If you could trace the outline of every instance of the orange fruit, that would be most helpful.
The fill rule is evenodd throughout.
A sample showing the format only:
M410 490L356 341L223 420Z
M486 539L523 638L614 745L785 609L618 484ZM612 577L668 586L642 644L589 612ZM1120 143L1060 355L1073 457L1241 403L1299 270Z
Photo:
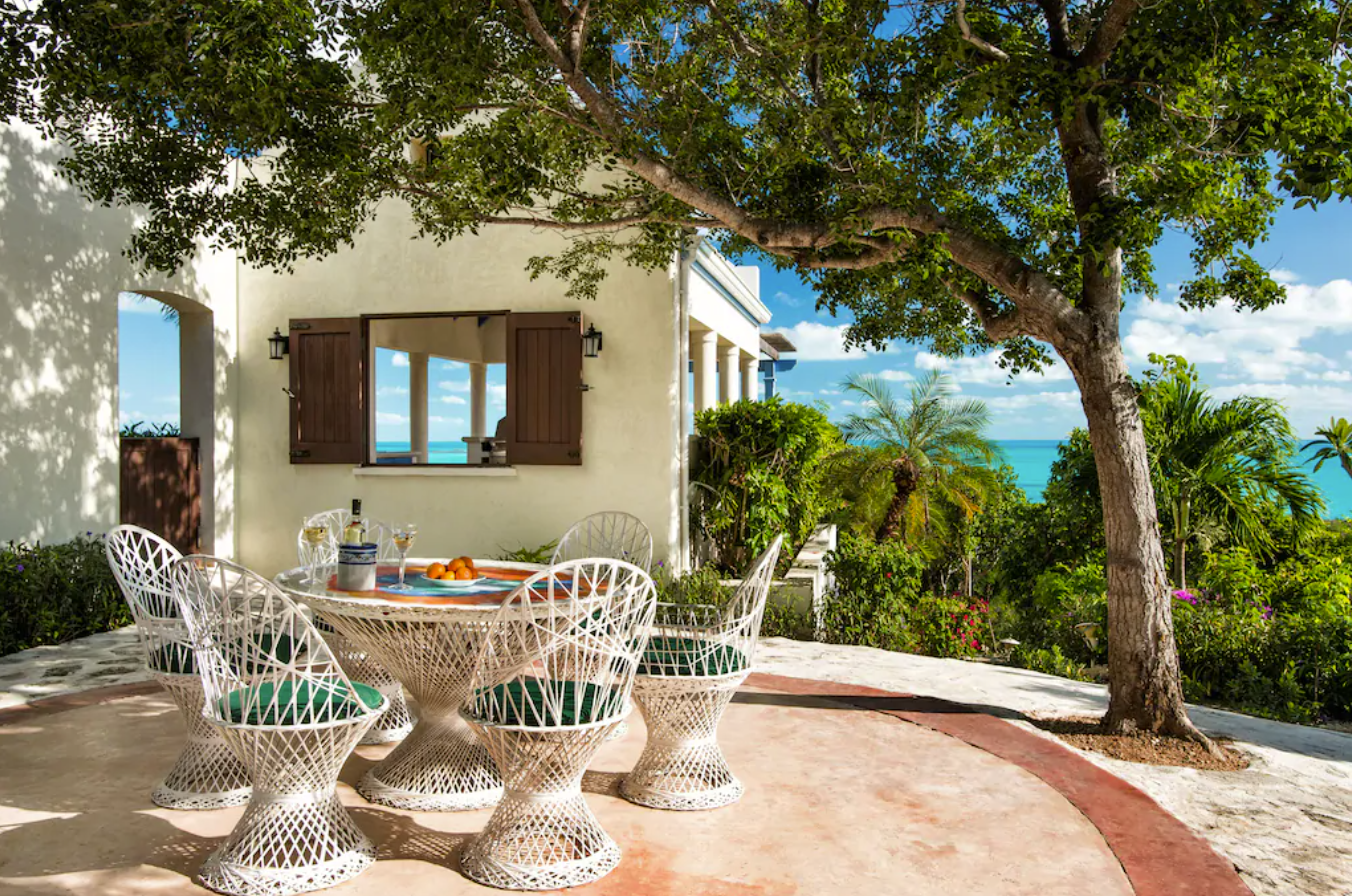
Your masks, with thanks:
M438 562L434 562L427 567L424 574L430 579L439 579L446 570L445 566Z
M452 560L448 563L446 568L451 571L457 571L465 567L467 565L459 558Z
M467 568L473 569L474 563L472 558L468 556L462 556L458 558L457 557L457 561L462 563Z
M462 567L454 573L457 580L467 580L476 578L474 571L470 568L466 567Z

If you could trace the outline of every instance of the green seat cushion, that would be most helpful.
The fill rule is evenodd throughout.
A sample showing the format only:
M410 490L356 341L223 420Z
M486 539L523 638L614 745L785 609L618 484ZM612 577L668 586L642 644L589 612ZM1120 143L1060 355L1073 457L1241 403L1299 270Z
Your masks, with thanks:
M351 692L336 681L332 687L314 685L309 682L284 681L280 683L268 682L229 692L222 701L225 717L237 724L280 726L333 722L353 718L379 706L383 698L377 689L361 683L353 683ZM308 706L312 711L302 713Z
M153 670L168 674L192 674L196 672L193 652L188 645L180 643L172 643L153 653L150 658L149 665ZM294 640L288 635L282 635L278 638L275 656L282 663L290 662L296 652ZM258 642L264 651L270 651L273 643L273 635L265 633L257 636Z
M746 655L741 651L729 645L715 645L702 639L664 636L650 639L645 648L637 670L639 675L678 677L706 677L730 674L747 670L749 665Z
M553 727L582 725L615 717L622 711L624 703L622 692L598 684L569 681L544 681L531 678L498 685L491 688L492 702L477 700L476 707L482 720L491 724L528 727Z

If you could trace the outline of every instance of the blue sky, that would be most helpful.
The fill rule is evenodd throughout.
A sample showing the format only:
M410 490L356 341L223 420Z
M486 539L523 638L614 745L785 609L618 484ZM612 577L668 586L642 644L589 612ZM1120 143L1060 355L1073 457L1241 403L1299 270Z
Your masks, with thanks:
M1122 323L1123 342L1133 372L1145 369L1149 353L1180 354L1197 364L1212 393L1224 400L1240 394L1266 395L1283 401L1297 433L1305 436L1333 416L1352 417L1352 247L1352 204L1337 204L1318 209L1284 210L1278 217L1269 241L1255 250L1255 257L1288 286L1287 303L1259 313L1239 312L1227 304L1203 311L1187 312L1176 305L1177 285L1191 274L1190 241L1180 234L1166 233L1155 253L1159 300L1129 295ZM850 396L840 394L840 383L850 371L871 371L890 380L901 395L915 377L935 367L951 374L964 397L985 399L992 412L992 435L1000 439L1059 439L1085 422L1070 372L1060 362L1042 374L1022 374L1010 383L995 354L947 360L906 342L891 345L882 353L844 353L843 338L848 322L815 310L815 295L792 274L762 267L761 296L774 315L770 328L783 330L800 350L798 367L780 377L780 392L794 402L826 401L832 418L839 421L856 408Z
M1331 417L1352 415L1352 205L1336 204L1317 210L1287 210L1280 214L1269 241L1255 253L1289 287L1286 304L1254 314L1223 306L1199 312L1184 311L1175 304L1176 284L1189 275L1189 240L1177 234L1166 235L1155 253L1160 300L1130 295L1123 321L1123 340L1133 371L1144 369L1149 352L1181 354L1197 364L1214 393L1222 399L1241 394L1267 395L1284 401L1298 434L1307 435ZM1001 439L1059 439L1084 421L1072 379L1060 363L1042 375L1023 374L1010 383L992 355L946 360L909 344L894 344L883 353L844 353L843 338L848 321L817 312L814 294L793 275L762 267L762 297L774 316L770 327L784 330L800 349L798 367L780 378L781 392L792 401L827 403L832 419L841 419L853 409L848 396L840 394L840 382L852 371L872 371L892 380L899 392L925 369L941 368L953 375L962 394L990 403L994 436ZM177 421L178 344L174 326L159 318L159 304L123 298L120 304L121 420ZM468 373L464 365L433 361L429 374L431 440L447 442L468 434ZM407 439L407 359L383 350L377 360L378 438L382 441ZM490 367L489 430L503 413L502 371Z

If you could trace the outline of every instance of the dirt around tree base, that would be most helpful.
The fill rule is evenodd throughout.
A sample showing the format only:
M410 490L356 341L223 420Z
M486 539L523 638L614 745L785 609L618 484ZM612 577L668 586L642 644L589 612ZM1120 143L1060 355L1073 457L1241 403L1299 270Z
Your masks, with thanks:
M1222 750L1224 758L1214 757L1199 744L1176 737L1138 731L1127 734L1108 735L1101 732L1099 718L1081 716L1061 718L1032 718L1033 724L1078 748L1095 752L1120 760L1154 765L1177 766L1216 771L1239 771L1249 767L1248 759L1228 745L1225 740L1213 738L1213 742Z

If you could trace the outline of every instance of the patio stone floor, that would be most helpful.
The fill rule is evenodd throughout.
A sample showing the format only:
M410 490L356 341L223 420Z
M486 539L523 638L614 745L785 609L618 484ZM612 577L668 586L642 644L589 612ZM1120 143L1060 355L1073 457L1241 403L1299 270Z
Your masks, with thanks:
M928 658L869 649L766 639L756 665L763 672L818 680L809 688L834 687L829 695L836 703L857 699L870 688L961 701L988 714L946 711L915 715L928 704L907 704L895 711L869 704L874 713L813 712L812 719L893 715L915 724L899 726L883 740L865 738L871 749L860 754L854 750L854 736L840 728L841 746L823 750L812 769L814 777L837 765L867 769L868 776L895 774L927 782L941 765L938 751L920 749L914 727L933 723L952 737L940 740L967 756L987 754L1007 761L1001 772L1018 780L1029 771L1021 762L1038 749L1028 745L1038 740L1134 786L1180 820L1239 870L1241 878L1257 896L1348 896L1352 884L1352 735L1289 725L1203 708L1194 709L1194 719L1207 731L1232 737L1254 762L1249 771L1230 773L1135 765L1065 748L1023 720L1022 714L1100 713L1105 701L1105 688L995 665ZM37 820L52 819L51 810L31 809L9 798L8 772L15 742L5 735L22 731L29 708L15 705L38 700L32 711L93 711L111 692L105 686L120 683L139 693L148 716L167 726L155 736L173 742L177 723L142 671L125 667L139 663L133 630L127 629L52 648L40 648L0 659L0 708L0 738L0 808L0 839L0 891L51 893L79 890L46 875L10 877L3 862L19 842L6 835ZM813 728L802 724L770 739L762 722L751 723L749 713L770 711L739 701L729 713L729 733L739 718L747 719L743 759L733 762L747 780L799 762L793 743ZM906 850L896 845L898 809L860 808L845 802L838 809L842 822L870 837L875 829L889 833L876 844L883 849L869 862L889 864ZM199 821L184 821L182 814L159 811L139 794L131 794L123 812L171 820L173 825L208 835L207 815L227 816L232 810L198 816ZM621 771L642 746L641 724L625 740L607 747L593 768L602 771ZM1011 753L961 728L987 720L1018 731L1025 740ZM845 892L868 880L852 877L856 869L846 867L828 881L804 877L799 892ZM415 818L430 830L464 835L478 828L469 815L431 814ZM639 832L643 826L624 817L637 808L598 793L596 809L619 819L620 827L612 829L618 840L625 825ZM678 858L669 852L655 859L641 846L626 851L628 868L667 866ZM1023 844L1022 812L996 815L1006 842ZM387 748L361 748L343 777L350 782ZM786 815L775 837L801 845L800 820ZM1037 856L1039 863L1056 868L1067 861L1056 844ZM734 836L746 851L758 852L753 836L769 837L771 832L746 830ZM351 792L347 793L361 820L390 811L367 806ZM184 881L182 863L170 878L155 878L175 893ZM794 848L766 867L793 867ZM79 873L118 877L126 871L109 868ZM985 881L975 892L1026 892L1020 889L994 889ZM684 831L679 814L655 813ZM771 775L762 782L776 789L792 786ZM147 790L155 773L148 767L139 771ZM700 885L711 894L743 891L713 889L709 880ZM827 685L826 681L867 687L863 691ZM171 743L159 758L166 767L173 756ZM1079 785L1062 780L1057 783L1063 794ZM58 776L70 774L75 762L65 762ZM456 874L452 889L471 886ZM646 884L635 892L668 892ZM953 789L951 797L959 800L972 795ZM906 867L925 867L910 855ZM1101 832L1113 822L1095 819ZM859 724L875 727L881 719L872 718ZM699 814L691 817L717 818L723 813ZM756 677L764 689L772 677ZM369 873L351 887L375 879ZM982 752L952 740L980 745ZM930 893L929 885L908 892ZM761 885L760 893L781 892ZM1035 766L1031 775L1047 780ZM727 881L744 881L733 872ZM811 819L801 829L815 830ZM1145 894L1138 880L1135 893Z

